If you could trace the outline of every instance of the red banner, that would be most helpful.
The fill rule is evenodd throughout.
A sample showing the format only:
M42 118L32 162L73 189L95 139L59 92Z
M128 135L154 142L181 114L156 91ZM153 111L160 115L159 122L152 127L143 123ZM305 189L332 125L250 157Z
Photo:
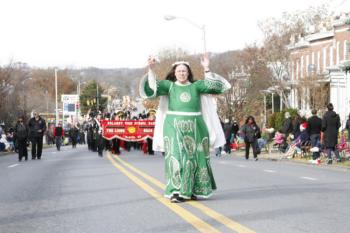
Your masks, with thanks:
M142 141L148 138L153 138L153 134L154 130L155 122L154 120L102 120L101 125L103 129L103 135L102 135L105 139L110 140L114 138L118 138L122 140L129 141Z

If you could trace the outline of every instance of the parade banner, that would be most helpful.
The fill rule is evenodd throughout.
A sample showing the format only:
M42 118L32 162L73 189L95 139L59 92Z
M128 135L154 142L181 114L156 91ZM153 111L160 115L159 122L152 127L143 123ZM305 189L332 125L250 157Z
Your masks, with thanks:
M148 138L153 138L155 122L154 120L101 120L101 125L103 129L103 133L102 135L105 139L110 140L116 138L127 141L142 141Z

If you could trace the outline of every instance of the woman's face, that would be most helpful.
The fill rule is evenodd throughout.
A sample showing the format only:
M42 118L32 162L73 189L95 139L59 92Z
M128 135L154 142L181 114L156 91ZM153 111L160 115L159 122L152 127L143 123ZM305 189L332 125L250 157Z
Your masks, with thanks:
M178 81L183 84L185 84L188 80L188 75L189 75L187 67L185 65L179 64L181 65L176 66L175 71L175 76L177 80Z
M248 121L249 124L252 124L253 123L253 119L251 118L249 118Z

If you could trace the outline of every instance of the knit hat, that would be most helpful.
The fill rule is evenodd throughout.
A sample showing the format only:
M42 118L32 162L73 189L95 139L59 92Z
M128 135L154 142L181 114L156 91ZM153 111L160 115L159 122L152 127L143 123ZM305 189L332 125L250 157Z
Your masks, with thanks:
M300 131L304 131L307 127L307 123L305 122L306 123L302 123L300 126Z

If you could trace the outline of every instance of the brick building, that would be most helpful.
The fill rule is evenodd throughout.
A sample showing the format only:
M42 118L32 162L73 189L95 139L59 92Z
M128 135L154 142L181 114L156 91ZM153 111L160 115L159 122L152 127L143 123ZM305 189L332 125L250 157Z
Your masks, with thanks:
M329 102L333 103L336 112L339 113L343 125L350 112L350 73L346 72L348 67L350 67L350 13L343 13L338 16L334 17L333 20L318 27L317 32L305 36L293 35L288 46L291 53L290 72L290 79L289 83L290 87L289 101L291 106L306 114L310 112L312 108L322 109Z

